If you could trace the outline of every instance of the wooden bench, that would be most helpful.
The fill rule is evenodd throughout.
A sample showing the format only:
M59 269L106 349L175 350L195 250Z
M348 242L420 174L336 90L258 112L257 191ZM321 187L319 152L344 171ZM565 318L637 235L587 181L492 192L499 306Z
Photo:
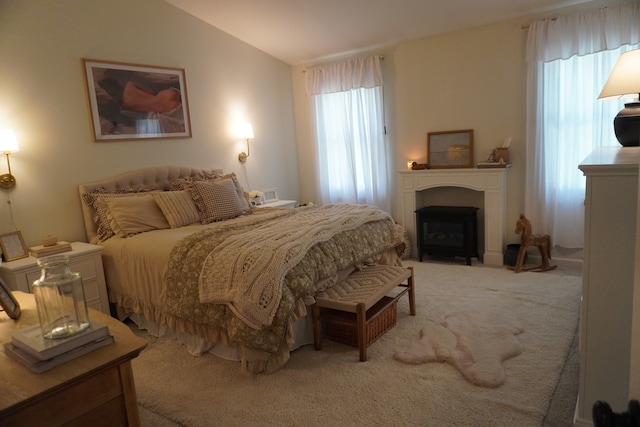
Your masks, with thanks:
M356 338L352 344L359 348L360 361L367 361L366 349L389 329L395 325L396 304L399 298L408 293L411 316L416 315L414 284L414 272L412 267L405 267L378 265L355 271L343 281L335 286L315 296L316 303L312 307L314 342L314 349L321 350L321 324L323 320L334 322L341 326L355 331ZM393 296L386 296L397 287L405 288ZM321 308L326 309L322 313Z

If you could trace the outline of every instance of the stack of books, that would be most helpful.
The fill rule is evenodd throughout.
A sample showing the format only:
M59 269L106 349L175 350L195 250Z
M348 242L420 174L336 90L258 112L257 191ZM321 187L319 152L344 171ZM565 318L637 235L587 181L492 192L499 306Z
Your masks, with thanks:
M72 250L72 247L70 243L65 241L58 241L56 244L48 246L41 245L30 247L30 254L35 257L39 258L48 256Z
M89 328L82 332L66 338L54 339L47 339L43 337L40 325L31 326L15 331L11 335L12 340L4 345L5 353L10 357L30 368L33 372L40 373L93 351L114 342L114 337L109 333L107 325L91 320Z
M477 164L477 168L509 168L513 165L509 162L478 162Z

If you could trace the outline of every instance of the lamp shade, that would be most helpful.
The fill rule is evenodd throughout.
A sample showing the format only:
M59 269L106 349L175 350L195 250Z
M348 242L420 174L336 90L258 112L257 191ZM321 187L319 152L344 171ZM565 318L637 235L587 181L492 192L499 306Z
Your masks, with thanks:
M240 125L238 130L239 134L238 137L244 139L253 139L254 137L253 129L251 123L245 123L241 125Z
M603 88L598 98L601 99L620 99L636 97L640 97L640 49L626 52L621 55ZM630 102L625 104L625 108L614 118L614 130L617 138L622 146L640 146L640 102Z
M15 133L10 129L0 129L0 152L5 153L10 153L20 151L17 143L17 139Z
M601 99L620 99L636 97L640 94L640 49L629 51L622 54L614 67L598 98Z

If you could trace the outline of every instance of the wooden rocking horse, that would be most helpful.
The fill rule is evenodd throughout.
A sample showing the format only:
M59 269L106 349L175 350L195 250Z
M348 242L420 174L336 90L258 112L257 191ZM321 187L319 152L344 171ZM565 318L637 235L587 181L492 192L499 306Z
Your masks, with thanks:
M528 271L536 271L541 272L555 269L558 266L550 265L549 261L551 258L551 239L549 235L535 234L531 234L531 223L522 213L516 225L515 232L517 234L521 234L521 243L516 263L514 269L515 272ZM522 266L525 254L529 246L537 246L540 252L542 259L542 263L540 266L524 269Z

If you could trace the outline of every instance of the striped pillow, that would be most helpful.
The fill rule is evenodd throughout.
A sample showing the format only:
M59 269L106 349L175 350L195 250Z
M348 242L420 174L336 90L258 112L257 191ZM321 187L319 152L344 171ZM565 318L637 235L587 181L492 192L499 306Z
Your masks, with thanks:
M153 197L169 224L171 228L176 228L192 224L200 221L200 217L197 209L188 191L169 191L152 193Z
M251 210L239 197L234 183L232 179L220 179L212 181L201 181L195 182L191 185L190 189L192 197L199 211L201 223L206 224L217 221L235 218Z

